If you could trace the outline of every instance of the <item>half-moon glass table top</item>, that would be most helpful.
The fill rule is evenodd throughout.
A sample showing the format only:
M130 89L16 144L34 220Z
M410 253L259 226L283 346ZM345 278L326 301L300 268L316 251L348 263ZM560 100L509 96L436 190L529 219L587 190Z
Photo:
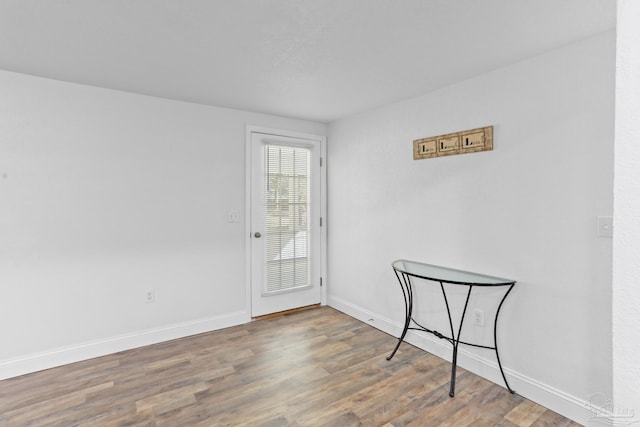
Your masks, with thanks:
M418 262L406 260L396 260L392 265L395 270L408 275L425 279L455 284L486 286L502 286L514 284L514 280L496 277L444 267Z

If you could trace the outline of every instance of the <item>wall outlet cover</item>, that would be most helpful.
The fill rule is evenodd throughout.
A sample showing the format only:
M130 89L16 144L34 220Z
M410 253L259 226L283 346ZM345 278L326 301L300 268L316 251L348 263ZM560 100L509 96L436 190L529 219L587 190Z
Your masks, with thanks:
M613 237L613 217L609 216L598 216L597 219L597 237Z

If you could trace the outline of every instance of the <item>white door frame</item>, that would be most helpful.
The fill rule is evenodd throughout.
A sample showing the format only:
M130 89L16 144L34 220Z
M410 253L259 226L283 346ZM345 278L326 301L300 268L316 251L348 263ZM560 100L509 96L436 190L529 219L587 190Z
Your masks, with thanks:
M320 156L322 164L320 171L320 213L322 220L322 226L320 230L320 248L321 305L326 305L327 300L327 196L326 151L326 136L255 126L247 126L245 142L245 269L246 311L251 318L251 279L252 275L251 268L252 216L252 196L251 192L252 174L252 133L271 134L269 135L315 140L320 141Z

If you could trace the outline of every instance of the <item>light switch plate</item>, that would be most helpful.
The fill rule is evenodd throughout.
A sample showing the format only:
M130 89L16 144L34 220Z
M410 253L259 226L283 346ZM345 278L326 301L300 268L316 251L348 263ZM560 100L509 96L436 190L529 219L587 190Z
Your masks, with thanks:
M227 222L230 223L235 223L239 222L239 212L234 210L230 210L227 214Z
M613 218L610 216L598 216L597 219L597 233L598 237L613 237Z

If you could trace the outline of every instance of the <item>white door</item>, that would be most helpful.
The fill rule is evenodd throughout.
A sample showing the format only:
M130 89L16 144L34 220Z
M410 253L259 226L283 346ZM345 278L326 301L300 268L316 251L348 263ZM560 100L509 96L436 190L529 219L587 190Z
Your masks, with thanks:
M251 293L251 313L253 317L320 303L322 298L321 281L322 245L321 220L321 161L320 156L322 140L309 139L258 132L251 132L251 207L250 211Z

